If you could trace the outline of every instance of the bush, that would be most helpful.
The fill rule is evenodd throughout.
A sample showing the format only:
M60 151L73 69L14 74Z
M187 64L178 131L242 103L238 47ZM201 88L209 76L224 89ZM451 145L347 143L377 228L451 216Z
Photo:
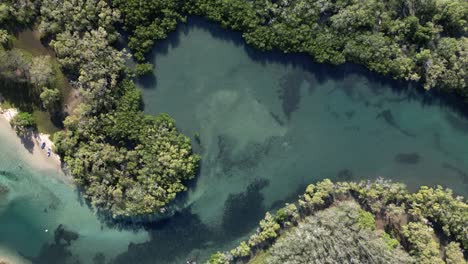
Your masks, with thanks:
M25 135L28 131L30 129L34 129L36 126L36 124L32 114L25 112L19 112L15 117L11 119L10 124L16 129L17 133L21 135Z

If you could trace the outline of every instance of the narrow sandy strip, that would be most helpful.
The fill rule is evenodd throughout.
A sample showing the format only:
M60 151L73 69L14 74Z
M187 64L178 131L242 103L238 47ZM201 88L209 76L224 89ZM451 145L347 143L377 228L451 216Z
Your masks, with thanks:
M28 163L37 168L43 170L52 170L61 171L61 161L59 156L55 153L51 152L50 158L47 155L48 148L53 149L53 144L50 139L50 135L34 132L29 140L34 143L31 155L27 155ZM18 144L21 144L21 140L16 134L10 124L10 120L19 112L15 109L0 109L0 128L3 129L10 128L12 132L12 137L15 136L14 140L18 141ZM68 176L64 176L64 179L71 182L72 178ZM40 148L43 143L45 143L44 149Z
M2 246L0 246L0 263L13 264L31 264L31 261L27 260L19 255L19 254L8 249Z

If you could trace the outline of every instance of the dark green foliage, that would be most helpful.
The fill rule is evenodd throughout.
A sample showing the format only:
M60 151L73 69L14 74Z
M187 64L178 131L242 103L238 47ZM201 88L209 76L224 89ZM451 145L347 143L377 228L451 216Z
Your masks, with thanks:
M334 207L320 211L313 216L305 218L299 225L289 232L285 233L269 250L270 256L267 258L266 263L273 264L292 263L290 264L315 263L412 263L412 259L405 252L400 249L388 249L385 243L380 237L378 233L367 227L364 227L359 224L359 205L353 202L344 202L338 204Z
M11 118L10 124L14 127L18 134L25 134L27 133L29 129L33 129L36 125L33 117L32 114L25 112L19 112L12 120Z
M59 91L56 89L49 89L45 87L44 86L42 93L40 94L40 98L43 104L44 108L49 109L50 111L54 110L57 106L60 100L60 91Z
M7 28L11 29L23 27L29 25L34 19L36 15L35 5L34 1L30 0L5 0L0 2L0 26L4 26Z
M444 233L448 236L452 236L462 243L464 248L468 249L468 204L463 199L463 197L455 197L454 199L453 192L449 189L443 189L440 185L436 188L422 187L419 191L411 196L411 212L414 216L427 218L441 226Z
M56 53L58 61L82 96L83 102L76 107L73 113L64 120L65 131L57 133L54 138L56 150L60 155L87 199L100 211L117 218L149 215L164 210L165 205L174 199L177 193L186 189L183 183L194 176L199 157L192 155L189 139L178 133L173 120L165 114L155 117L144 115L141 109L141 95L132 82L124 79L124 52L119 51L112 46L117 36L114 27L119 20L121 11L104 0L43 0L40 5L40 20L39 29L44 36L50 38L50 45ZM159 11L166 14L165 5L169 7L173 5L174 1L164 1L163 5L154 5L146 1L123 1L118 3L125 15L132 10L139 12L132 5L139 4L149 13ZM171 19L151 20L152 26L175 27L176 22ZM141 64L136 67L137 74L149 73L153 67L149 64ZM53 98L53 92L44 90L41 97L47 106ZM131 41L130 46L143 47ZM141 33L136 21L134 29ZM131 14L125 18L133 22Z
M73 116L64 121L69 132L60 132L56 134L55 140L58 153L63 156L64 160L79 186L83 188L84 194L97 208L111 213L114 218L122 217L147 215L163 209L168 202L174 199L177 193L186 189L182 182L194 177L199 157L192 155L189 139L178 133L173 120L166 115L155 117L144 115L140 109L141 99L141 94L131 82L125 80L118 88L119 97L115 98L115 105L111 111L84 119Z
M112 4L119 10L121 11L124 22L124 29L128 31L131 34L129 38L129 46L134 53L134 56L137 61L141 62L145 60L145 55L153 46L155 40L165 39L168 32L175 30L178 22L185 19L180 13L181 4L185 1L177 0L154 0L150 1L130 0L111 0Z
M434 239L435 234L431 227L419 222L411 223L404 227L403 233L407 239L410 245L410 254L414 256L417 259L418 263L425 264L435 264L444 263L439 255L439 249L440 245Z
M466 203L461 197L454 198L451 190L439 188L435 190L423 186L419 192L411 194L403 184L393 183L379 179L373 182L344 182L332 183L329 179L308 186L305 193L298 199L299 211L293 203L279 209L274 218L269 214L261 221L256 233L233 250L225 253L218 252L208 263L249 263L250 258L261 252L269 255L265 263L350 263L350 259L359 260L359 263L400 263L417 261L417 263L443 263L441 252L445 250L445 262L450 263L465 263L460 261L463 257L457 241L465 241L467 228ZM448 241L450 245L445 248L441 247L433 228L425 223L429 219L434 226L440 226L444 230L452 228ZM407 250L412 258L402 251L400 244Z
M213 254L207 262L207 263L212 264L228 264L230 263L226 255L220 252L216 252L218 253Z
M185 12L201 15L218 22L224 27L242 31L244 39L250 44L262 50L278 49L287 52L301 52L311 54L316 61L339 64L349 61L365 65L371 70L384 74L389 74L395 78L415 81L422 80L425 89L438 88L456 91L466 96L467 74L468 65L467 56L468 3L462 0L448 1L441 0L423 1L415 0L405 1L399 0L384 2L375 0L357 1L325 1L321 0L273 1L254 0L250 1L240 0L190 0L185 6ZM450 51L446 48L450 42Z
M138 76L142 76L147 75L152 73L154 69L154 65L150 63L138 63L140 64L136 64L135 69L135 74Z

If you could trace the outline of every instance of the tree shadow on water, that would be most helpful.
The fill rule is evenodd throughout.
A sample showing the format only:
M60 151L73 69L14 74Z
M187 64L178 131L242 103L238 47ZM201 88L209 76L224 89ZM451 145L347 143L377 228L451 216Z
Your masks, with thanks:
M136 263L140 264L153 263L176 263L186 256L191 259L189 255L192 250L203 248L209 245L208 243L213 237L213 232L206 225L202 223L197 215L192 213L189 207L175 214L172 218L150 223L144 225L145 230L147 230L150 236L150 240L144 243L130 244L127 252L123 253L116 258L112 263L118 264L122 263L129 264Z
M269 181L264 179L257 179L248 186L246 191L242 193L232 194L229 195L226 201L222 221L222 226L223 236L227 239L238 237L251 231L257 225L259 220L264 216L265 209L263 203L264 198L261 190L269 184Z
M43 244L37 257L29 258L34 264L62 264L69 263L78 264L82 263L78 256L72 254L70 248L73 242L79 239L79 234L73 231L68 230L64 226L60 224L54 232L54 240L51 242L47 242Z
M224 245L245 234L253 230L260 220L264 215L265 209L263 205L263 196L260 191L268 185L268 181L263 179L257 179L249 185L245 192L231 195L225 203L225 207L221 227L210 226L202 222L197 214L192 213L190 208L186 208L176 213L170 218L143 224L144 229L149 233L151 239L147 242L129 245L127 252L123 253L113 260L113 264L121 264L171 263L183 263L180 261L193 260L202 261L195 252L202 250L206 250L213 247L219 248L219 245Z
M349 77L354 76L365 79L369 88L374 89L374 92L379 93L378 89L391 89L394 94L400 96L404 97L409 101L416 101L420 103L424 106L430 106L435 105L455 111L467 117L468 111L465 103L454 95L434 89L430 91L425 90L417 83L392 79L390 76L385 76L371 71L364 66L352 63L346 63L338 66L325 63L316 63L310 55L302 53L285 53L277 50L262 52L246 44L242 37L241 32L234 31L222 28L220 25L207 19L195 16L189 16L186 23L178 25L176 32L170 33L167 39L157 43L153 51L148 57L152 62L158 54L167 54L170 50L179 46L182 34L187 35L194 29L201 29L209 32L215 39L238 46L244 47L246 53L253 61L266 66L270 64L279 64L302 70L311 73L318 84L322 84L330 80L340 83L340 89L347 89L355 85L361 85L361 83L352 83L355 79ZM145 81L145 88L155 88L157 79Z

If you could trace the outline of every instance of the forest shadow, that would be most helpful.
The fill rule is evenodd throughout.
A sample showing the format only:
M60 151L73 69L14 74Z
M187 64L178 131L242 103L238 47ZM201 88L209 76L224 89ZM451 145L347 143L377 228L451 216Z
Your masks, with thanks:
M160 263L175 263L184 257L192 261L199 261L200 256L196 252L218 245L225 244L238 238L240 234L244 235L252 231L259 221L264 215L265 209L263 205L263 195L260 191L268 185L268 181L264 179L256 179L250 183L245 192L231 194L226 201L223 215L220 227L213 227L206 224L201 221L198 215L193 213L189 206L175 213L172 217L157 221L142 224L142 227L150 234L150 240L142 243L131 243L128 248L127 252L122 253L110 263L118 264L123 263L140 263L138 264L152 263L156 260Z
M180 44L181 36L189 34L191 30L199 29L209 32L213 38L237 46L242 46L250 59L265 66L272 64L280 64L284 66L289 66L295 69L300 69L312 74L315 80L318 84L322 84L330 80L341 82L345 81L351 76L355 76L366 79L368 83L373 83L372 87L379 87L376 89L390 89L396 95L405 96L405 100L418 102L425 106L431 106L435 105L453 111L466 118L468 115L468 109L464 100L460 99L460 96L436 89L425 91L419 83L399 80L395 80L388 76L384 76L368 69L365 66L352 63L347 63L340 65L333 65L325 63L316 63L310 55L302 53L284 53L278 50L268 51L260 51L246 44L243 38L241 32L225 29L216 23L204 18L196 16L189 16L186 23L180 23L175 32L169 33L168 38L155 44L154 48L148 56L148 61L157 61L157 55L166 55L173 49L177 48ZM157 75L152 74L138 80L144 89L157 89ZM377 93L380 91L373 91Z
M266 210L262 205L263 197L259 191L262 187L254 186L244 192L230 195L225 204L221 229L214 229L202 222L198 215L194 214L188 207L178 211L169 218L151 221L140 225L133 225L129 223L122 223L119 228L132 229L143 228L150 233L151 238L148 242L130 245L128 251L117 258L114 263L152 263L157 259L163 262L174 262L178 256L188 255L195 249L202 249L210 246L210 243L220 243L231 240L251 231L261 218ZM346 82L350 76L356 76L363 79L382 90L389 89L396 95L404 96L403 100L417 102L424 106L437 106L454 111L465 117L467 116L467 110L464 102L455 96L435 90L425 91L419 84L394 80L371 71L363 66L349 63L338 66L315 63L309 55L301 54L285 54L279 51L261 52L245 44L240 32L227 31L216 24L199 17L189 17L187 24L179 24L176 32L170 33L167 39L156 43L152 53L147 57L153 62L158 54L167 54L173 49L179 47L181 36L189 34L191 29L202 29L209 32L214 38L239 46L243 46L249 57L254 61L266 66L270 64L279 64L300 69L311 74L318 84L322 84L330 80ZM298 90L301 84L295 83L293 94L283 94L289 103L284 106L286 113L292 113L297 106ZM282 200L276 201L269 209L275 209L283 206L285 202L297 200L297 195L304 193L305 184L299 187L292 195ZM342 181L356 180L358 176L346 167L336 173L335 178ZM152 75L147 79L142 79L143 89L157 89L157 77ZM413 163L417 162L414 155L400 156L395 159L399 162ZM227 168L231 168L234 160L228 157L224 162ZM198 182L196 178L187 182L190 188L195 188ZM181 193L178 197L179 202L187 197L185 193ZM291 81L285 80L285 86L289 86L295 79ZM220 138L221 145L226 144L226 139ZM381 90L375 90L376 94ZM349 113L350 119L353 114Z

